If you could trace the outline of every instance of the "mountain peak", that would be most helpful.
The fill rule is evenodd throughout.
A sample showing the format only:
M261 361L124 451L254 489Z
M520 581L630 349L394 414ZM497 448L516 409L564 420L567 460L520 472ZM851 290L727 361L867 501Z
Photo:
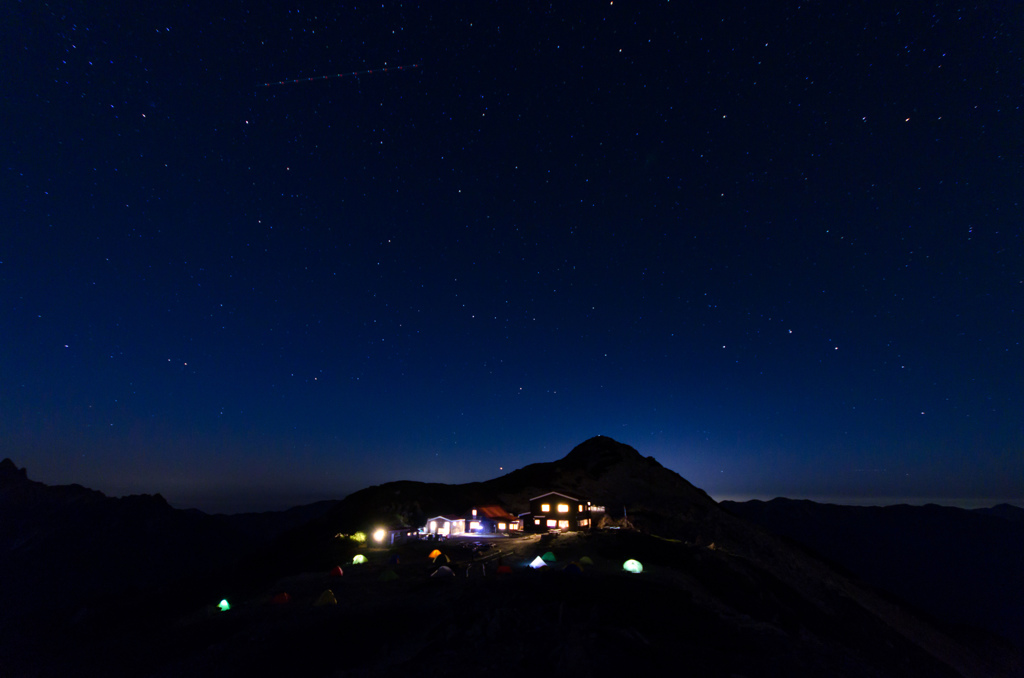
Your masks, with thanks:
M4 458L0 463L0 482L7 482L19 480L27 480L27 472L25 468L19 469L10 458Z
M570 466L582 468L592 474L598 475L610 467L623 462L631 463L646 462L661 466L652 458L645 458L635 449L630 446L605 436L595 436L574 447L560 463Z

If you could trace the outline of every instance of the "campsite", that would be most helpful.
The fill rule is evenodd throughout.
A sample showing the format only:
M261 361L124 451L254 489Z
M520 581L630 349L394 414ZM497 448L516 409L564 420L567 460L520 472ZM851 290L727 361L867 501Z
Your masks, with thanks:
M371 487L340 500L283 515L212 516L173 509L158 497L112 499L82 487L50 487L31 480L8 460L0 466L0 503L8 521L0 535L6 555L0 574L20 585L2 590L0 659L6 676L118 675L181 676L306 675L310 676L511 675L534 669L595 676L644 673L675 665L700 676L1021 676L1021 650L996 632L952 626L903 602L898 594L872 587L792 541L784 540L726 511L677 474L613 439L597 437L578 446L561 460L528 466L485 483L450 486L403 482ZM439 535L429 533L430 520L447 515L450 528L475 506L510 506L533 529ZM547 512L581 496L610 507L599 525L553 530L527 510L533 504ZM407 531L381 527L405 523Z

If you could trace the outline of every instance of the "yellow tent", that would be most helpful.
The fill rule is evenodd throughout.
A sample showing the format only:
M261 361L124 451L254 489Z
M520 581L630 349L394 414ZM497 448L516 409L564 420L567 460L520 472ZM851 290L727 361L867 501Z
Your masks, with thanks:
M315 606L336 605L337 601L335 596L332 590L326 589L314 603Z

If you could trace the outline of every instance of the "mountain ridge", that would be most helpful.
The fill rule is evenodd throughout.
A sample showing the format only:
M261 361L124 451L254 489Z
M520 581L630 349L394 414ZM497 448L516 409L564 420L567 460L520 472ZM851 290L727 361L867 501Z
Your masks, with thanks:
M562 459L530 465L491 480L457 485L399 481L373 486L308 510L292 509L300 524L268 537L257 529L269 516L215 516L173 508L155 494L114 499L80 486L49 487L31 480L9 460L0 463L0 515L22 515L22 521L6 523L9 534L24 529L19 538L0 540L0 577L19 582L30 597L5 596L35 613L35 625L10 616L11 604L0 605L0 629L16 634L44 633L58 625L69 648L92 644L92 628L107 629L109 647L118 648L117 634L134 647L161 646L160 634L183 627L193 634L220 633L188 611L221 590L258 602L301 573L325 572L341 561L337 533L367 529L378 522L416 521L444 513L461 513L476 503L503 503L512 511L525 510L528 499L548 491L561 491L627 512L636 531L580 533L579 539L607 562L622 558L622 548L645 559L652 569L646 580L621 579L599 569L585 581L603 585L624 604L638 596L656 596L644 603L654 613L660 590L718 631L703 631L710 646L689 646L704 665L756 666L760 655L779 663L779 675L816 665L815 671L843 675L900 675L907 670L922 675L1023 675L1020 656L987 640L954 639L948 632L722 507L680 475L612 438L594 437L576 446ZM596 633L634 634L630 620L598 615L587 607L600 590L529 586L524 564L515 578L523 592L502 605L514 605L525 621L551 609L550 594ZM475 590L483 599L457 598L447 601L461 610L428 636L442 638L498 623L490 608L503 594L491 584ZM232 623L256 624L237 639L239 651L275 652L272 646L252 647L250 640L281 622L254 611ZM400 609L432 600L435 588L411 582L400 596L382 598ZM558 634L574 653L591 641L551 626L545 633ZM737 663L709 648L720 643L742 653ZM325 632L305 613L296 618L316 636ZM36 588L54 586L59 599L37 600ZM152 651L137 650L134 659L152 671ZM214 667L199 655L188 655L204 667L199 673L212 676ZM644 632L667 642L666 630L646 626ZM75 569L74 586L65 586L67 567ZM0 642L0 661L16 651ZM415 650L430 657L436 641ZM403 558L429 545L412 543ZM46 637L36 638L38 646L54 651ZM367 615L387 614L368 603ZM686 629L686 615L671 623ZM37 654L19 656L30 663Z

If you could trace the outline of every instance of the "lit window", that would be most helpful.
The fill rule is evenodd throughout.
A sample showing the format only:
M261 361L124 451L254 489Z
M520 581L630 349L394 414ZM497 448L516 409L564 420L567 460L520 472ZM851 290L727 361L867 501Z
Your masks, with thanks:
M534 519L534 521L535 525L539 525L541 524L541 520L539 519Z
M569 527L569 521L567 520L562 520L558 521L558 527L564 529L568 529Z
M584 510L584 508L582 504L581 503L578 507L579 512L583 512Z
M477 516L477 511L476 509L472 509L472 516L475 517Z
M436 532L437 530L437 522L435 521L431 521L430 524L430 531L432 532Z
M499 522L497 526L498 530L502 531L506 530L506 523Z
M545 522L547 523L547 527L551 528L556 527L557 521L553 519L549 519Z
M569 505L567 504L558 504L558 512L561 513L568 513L569 511Z
M541 511L546 513L550 511L550 504L541 504Z
M481 526L479 521L471 521L470 524L470 530L478 530L482 527Z

